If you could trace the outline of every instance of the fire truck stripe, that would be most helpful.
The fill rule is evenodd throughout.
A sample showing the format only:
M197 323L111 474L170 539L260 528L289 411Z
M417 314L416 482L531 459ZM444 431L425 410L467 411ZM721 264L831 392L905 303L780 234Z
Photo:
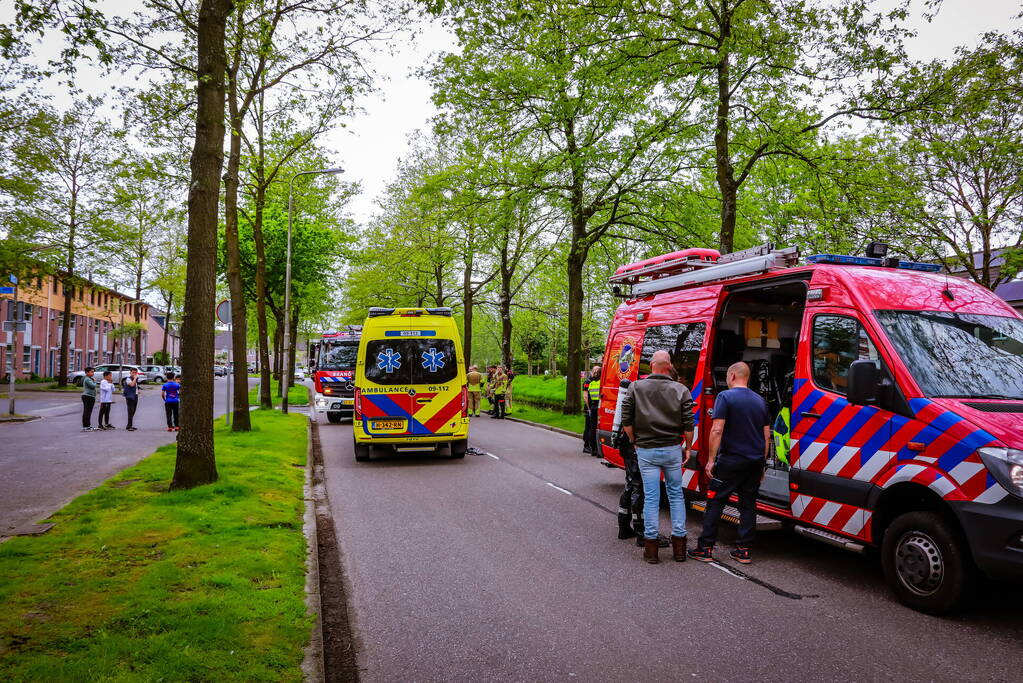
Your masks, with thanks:
M894 454L890 451L877 451L867 462L863 464L859 470L852 478L861 481L872 481L875 476L890 462Z
M956 466L948 473L952 480L953 480L961 485L973 478L977 473L986 469L982 463L967 461L963 461Z
M859 449L854 446L846 446L838 449L838 451L821 471L825 474L837 475L843 468L857 453Z
M1008 495L1004 488L996 483L974 499L975 502L989 504L996 503L1000 501Z
M823 505L818 513L813 519L814 523L824 526L828 526L833 518L842 506L840 504L832 501L828 501Z

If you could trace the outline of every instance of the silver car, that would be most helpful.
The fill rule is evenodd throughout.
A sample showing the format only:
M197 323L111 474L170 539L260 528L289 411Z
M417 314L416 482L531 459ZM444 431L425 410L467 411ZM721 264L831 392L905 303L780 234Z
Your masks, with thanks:
M149 379L149 375L142 370L141 366L126 364L103 364L95 367L94 379L98 381L102 378L104 372L109 371L112 373L112 381L116 384L121 384L122 386L130 374L130 370L133 368L139 371L138 380L141 383L146 383ZM73 373L69 377L69 382L81 387L85 375L85 371L78 371Z

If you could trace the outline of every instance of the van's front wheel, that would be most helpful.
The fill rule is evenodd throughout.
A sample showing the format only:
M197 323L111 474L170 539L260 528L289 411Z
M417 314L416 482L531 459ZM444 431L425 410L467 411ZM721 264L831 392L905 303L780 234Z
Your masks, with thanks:
M370 460L370 452L371 446L368 444L360 444L353 440L353 448L355 456L355 460L358 462L365 462Z
M918 511L904 514L894 520L885 533L882 550L882 561L886 579L902 603L917 610L934 615L946 614L960 606L967 595L970 585L970 562L966 546L954 528L941 516L933 512Z
M452 441L450 447L451 457L456 459L465 457L467 450L467 440L460 440L456 441Z

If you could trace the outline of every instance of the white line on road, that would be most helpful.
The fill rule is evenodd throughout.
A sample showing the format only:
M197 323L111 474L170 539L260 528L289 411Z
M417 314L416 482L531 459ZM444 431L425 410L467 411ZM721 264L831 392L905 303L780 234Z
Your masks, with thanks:
M568 495L573 495L571 491L567 490L549 482L546 482L548 486L549 486L559 491Z
M710 562L709 565L724 572L725 573L730 575L741 580L745 580L745 577L735 573L726 566L720 564L716 562Z
M496 460L500 460L501 459L497 456L491 453L487 452L486 455Z

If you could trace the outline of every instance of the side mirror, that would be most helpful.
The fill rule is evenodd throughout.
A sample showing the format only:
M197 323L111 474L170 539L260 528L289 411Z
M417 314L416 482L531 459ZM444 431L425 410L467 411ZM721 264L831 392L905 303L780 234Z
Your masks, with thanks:
M850 365L848 374L847 397L850 403L856 405L872 405L877 403L880 384L880 371L875 362L870 360L857 360Z

